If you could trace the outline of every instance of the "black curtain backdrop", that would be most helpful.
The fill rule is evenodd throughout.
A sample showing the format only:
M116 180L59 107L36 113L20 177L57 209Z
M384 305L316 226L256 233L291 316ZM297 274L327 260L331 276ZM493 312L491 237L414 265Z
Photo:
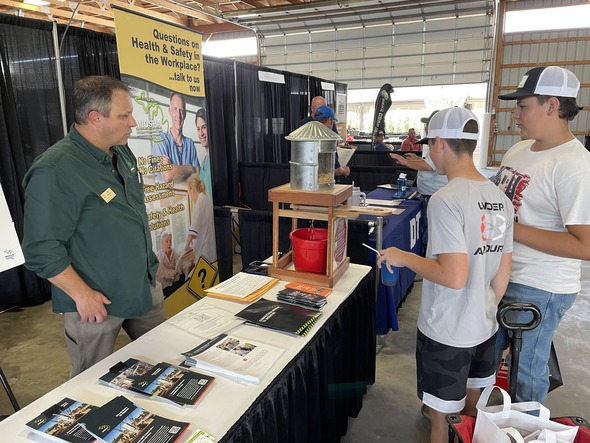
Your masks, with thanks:
M235 131L234 123L236 102L234 64L233 60L218 59L204 56L205 88L208 116L208 133L211 140L210 152L212 172L213 201L218 205L230 205L239 206L238 189L238 170Z
M232 211L226 207L220 207L214 206L214 215L216 246L218 261L218 269L220 281L224 281L233 275L232 222Z
M290 144L283 138L294 130L296 122L308 115L310 97L323 94L331 106L335 106L335 91L321 91L321 79L205 56L205 83L211 142L212 175L214 182L213 202L216 206L239 205L240 175L238 171L238 161L287 165L290 157ZM64 136L59 104L58 87L51 22L42 21L0 14L0 64L2 76L0 83L0 179L17 232L22 240L23 209L23 191L21 185L23 177L35 158ZM61 43L61 60L66 106L66 131L73 122L71 99L73 85L78 79L88 75L108 75L120 78L115 36L77 28L69 28L64 39L65 25L57 25L58 38ZM0 274L0 306L27 305L37 304L49 298L49 285L21 266ZM271 83L258 80L259 71L285 75L285 83Z
M287 88L285 84L260 81L258 77L260 71L283 74L282 72L261 68L257 66L240 63L236 65L236 84L238 112L238 161L256 163L260 162L285 163L289 161L289 153L285 135L288 135L285 123L286 117L290 103L288 99Z
M74 83L81 78L90 75L106 75L116 78L120 78L119 64L115 36L71 27L69 27L61 48L61 63L65 94L67 125L68 130L73 121L72 96ZM62 26L59 28L59 38L61 43L66 28Z
M317 96L322 96L326 98L326 91L323 90L321 84L323 80L319 78L315 77L309 77L309 101L311 103L311 99ZM330 106L331 102L327 99L326 99L327 105ZM309 113L309 104L308 102L308 115Z
M20 184L28 166L24 150L25 142L23 138L29 132L19 118L17 101L18 89L23 84L17 77L15 83L12 76L5 74L11 71L12 60L20 58L15 52L17 36L21 42L24 37L26 48L33 42L38 43L43 32L33 27L27 36L31 38L27 40L24 35L18 36L18 32L8 32L7 28L14 29L14 20L3 21L3 15L0 19L0 70L3 74L0 84L0 180L12 218L19 236L22 241L23 211L24 196ZM38 304L48 298L48 285L22 266L0 273L0 306L12 306L20 304ZM19 73L17 66L14 72Z
M308 87L309 81L308 76L291 73L285 76L286 85L288 94L290 94L289 101L290 105L289 106L290 116L288 120L287 130L286 133L287 135L296 129L297 123L302 119L308 116L309 110L310 98L308 92Z

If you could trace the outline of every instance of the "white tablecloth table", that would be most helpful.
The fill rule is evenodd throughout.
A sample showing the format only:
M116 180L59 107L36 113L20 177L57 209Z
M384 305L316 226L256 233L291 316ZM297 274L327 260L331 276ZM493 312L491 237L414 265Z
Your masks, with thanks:
M103 360L76 377L68 381L12 415L0 423L0 441L13 443L28 442L45 442L49 440L29 432L25 424L52 405L65 397L100 406L116 396L123 395L145 409L162 416L190 422L189 431L184 434L181 441L185 442L197 428L204 430L222 441L231 439L228 433L239 421L247 418L246 412L252 405L261 400L270 389L285 373L285 369L325 330L325 324L338 315L337 311L344 309L350 295L354 293L361 281L373 278L369 274L372 269L366 266L352 264L329 296L327 305L323 309L323 314L307 336L301 337L247 324L238 326L229 332L246 339L268 343L285 349L284 353L259 385L242 385L219 376L204 397L193 407L181 407L165 402L152 400L138 394L123 392L98 383L98 378L107 372L114 364L132 357L154 363L162 361L177 364L181 363L181 352L188 351L204 340L166 322ZM206 302L235 313L246 305L208 297ZM264 298L275 299L277 291L284 288L285 282L280 282L266 294ZM366 384L374 382L374 361L373 357L373 381L369 370L368 380L360 381ZM375 349L369 333L366 346ZM43 377L43 368L39 367L38 377ZM374 302L369 301L370 310L374 312ZM338 330L341 326L333 327L336 333L348 332ZM363 319L353 321L362 327ZM252 441L262 441L259 436L254 436ZM346 430L344 421L344 429L336 432L343 434ZM334 441L339 441L339 435L334 435ZM372 297L373 292L368 292L368 298ZM186 308L192 310L195 305Z

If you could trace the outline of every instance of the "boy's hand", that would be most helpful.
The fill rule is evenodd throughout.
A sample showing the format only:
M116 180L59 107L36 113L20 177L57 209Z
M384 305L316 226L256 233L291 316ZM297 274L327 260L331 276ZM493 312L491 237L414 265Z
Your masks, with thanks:
M404 157L400 156L399 154L391 153L390 152L390 157L394 159L400 164L404 165Z
M381 256L378 257L377 262L377 266L381 266L381 262L385 262L387 269L391 272L393 272L392 266L401 267L405 266L402 259L404 252L400 249L393 247L389 247L391 248L384 249L380 251Z

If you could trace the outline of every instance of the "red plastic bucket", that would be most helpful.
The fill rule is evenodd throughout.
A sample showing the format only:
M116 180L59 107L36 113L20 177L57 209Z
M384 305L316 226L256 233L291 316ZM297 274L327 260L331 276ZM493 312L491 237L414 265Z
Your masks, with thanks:
M293 248L293 259L295 270L297 271L317 273L325 273L327 268L327 241L328 233L326 228L302 228L292 231L289 235Z

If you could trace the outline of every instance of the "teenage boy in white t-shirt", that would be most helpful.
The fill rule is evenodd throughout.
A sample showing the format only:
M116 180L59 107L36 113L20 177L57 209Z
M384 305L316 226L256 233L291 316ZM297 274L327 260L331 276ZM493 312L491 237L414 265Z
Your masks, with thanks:
M432 424L431 443L446 442L448 437L445 415L452 413L476 414L475 406L480 394L480 389L493 384L495 380L495 347L497 326L496 313L498 304L507 286L511 264L513 209L510 200L489 180L478 172L472 160L478 137L478 122L474 114L466 109L457 107L438 111L430 121L427 134L431 160L435 163L437 172L448 176L449 183L431 196L428 206L428 244L425 258L393 247L383 250L378 265L385 261L388 266L408 267L423 277L422 297L418 321L418 333L416 355L418 396L429 409Z
M499 96L503 100L517 100L513 116L524 140L516 144L506 153L494 181L513 202L515 213L513 263L509 285L504 300L533 303L539 307L542 315L541 323L535 330L524 332L519 362L516 401L545 401L549 386L549 374L548 363L552 339L562 317L572 305L581 287L581 260L590 260L590 154L569 130L568 123L580 112L576 100L580 82L571 71L556 66L533 68L526 73L515 92ZM507 332L501 329L498 333L497 353L508 346ZM531 319L515 314L511 321L527 322Z

